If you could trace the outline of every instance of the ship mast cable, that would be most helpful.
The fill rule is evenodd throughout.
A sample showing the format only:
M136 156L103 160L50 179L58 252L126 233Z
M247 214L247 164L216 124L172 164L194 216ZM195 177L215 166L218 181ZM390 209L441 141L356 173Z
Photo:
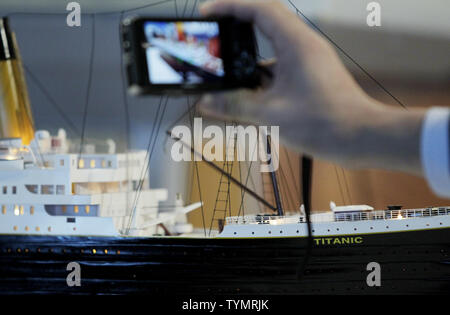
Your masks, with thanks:
M297 15L300 14L309 24L309 25L315 29L323 36L355 65L380 88L385 92L401 106L407 110L407 107L385 87L366 70L354 59L342 48L329 36L323 31L314 23L301 11L295 6L291 0L287 1L293 6L296 11Z
M346 188L346 189L350 203L351 204L353 204L350 191L349 188L348 182L347 179L344 168L341 167L341 170L343 175Z
M145 163L149 163L148 157L151 149L151 143L152 145L154 131L156 127L157 123L157 121L163 100L163 96L161 96L159 100L158 107L152 126L152 129L150 133L148 144L147 143L146 155L144 159L144 165L143 165L141 170L141 174L139 178L140 179L136 191L132 204L130 211L129 217L129 221L126 225L126 227L123 227L126 232L124 233L128 234L129 232L129 226L131 226L132 222L132 217L134 216L134 212L133 211L137 202L137 197L139 193L138 190L141 186L141 180L143 177L143 175L145 179L145 173L146 167Z
M92 16L92 27L91 43L90 58L88 76L87 84L87 88L85 100L85 105L83 115L80 142L79 154L77 164L77 168L79 168L79 162L81 158L84 143L85 139L85 133L86 125L88 110L90 96L91 92L92 78L93 70L93 66L95 47L95 13Z
M135 217L136 211L144 181L145 181L145 177L148 172L150 165L151 160L161 125L167 107L169 96L167 96L163 109L156 127L155 123L158 117L160 106L162 102L163 96L161 96L157 114L154 122L148 144L147 149L145 160L148 163L144 163L141 175L136 192L135 197L132 208L132 213L131 213L126 231L126 234L129 234L134 217ZM156 133L154 136L155 126L156 128Z
M239 160L238 162L239 180L241 182L243 182L242 177L242 166ZM243 204L243 200L241 200L241 204L239 209L239 213L240 212L242 208L243 216L245 215L245 205ZM241 191L241 195L245 194L244 193L243 189L241 188L240 187ZM248 180L246 180L246 186L248 186Z
M193 171L195 170L199 195L200 201L202 202L201 205L202 223L205 237L207 236L206 227L205 214L204 210L203 201L201 190L200 175L199 177L198 165L197 160L196 162L194 158L194 166ZM189 111L189 116L191 127L192 130L193 128L193 119L192 121L193 116L195 116L196 109L194 109L194 111L191 116L191 111ZM190 106L189 97L187 97L187 102L186 104L189 110L193 108Z
M131 132L130 127L130 115L126 83L124 67L123 60L124 62L123 54L123 50L119 48L120 56L120 69L122 84L122 93L124 109L125 119L125 130L126 152L126 176L127 180L126 195L126 201L125 205L126 209L126 213L130 213L133 211L130 207L130 188L131 190L129 179L130 181L130 162L129 158L130 146L131 139L130 136ZM121 23L124 15L124 11L121 11L119 18L119 43L122 43L123 38L122 33L123 24ZM122 224L122 229L124 228Z
M76 136L80 136L80 132L75 125L71 120L64 112L62 109L51 95L44 85L30 69L27 65L23 64L24 68L27 73L32 80L45 97L54 108L56 111L66 123L68 127Z
M198 0L195 0L194 4L193 5L191 13L191 17L194 15L196 7L197 7L197 4Z
M340 178L338 171L338 168L335 164L334 166L335 172L337 180L340 193L343 205L344 204L346 204L345 197L345 196L342 189Z
M220 178L213 210L213 213L209 229L209 234L210 236L213 226L214 220L221 220L216 218L216 212L220 212L223 210L223 220L225 220L227 215L226 211L229 210L229 216L232 217L231 208L231 195L230 182L229 180L225 181L222 180L224 175L222 173ZM234 159L237 147L237 144L234 138L233 139L234 134L230 133L229 137L226 141L224 158L222 169L223 170L230 174L232 174L234 163ZM231 160L231 165L230 167L229 152L231 140L233 145L233 156ZM222 202L225 202L224 209L217 209ZM221 193L226 193L226 199L220 199ZM228 122L224 121L224 129L226 132ZM225 184L227 188L226 190L222 190L222 184ZM232 125L235 127L236 122L231 121ZM240 173L240 177L239 181L242 182ZM219 232L222 230L219 226Z
M294 205L293 209L294 207L295 209L295 202L294 195L291 190L290 187L288 180L288 178L285 174L284 169L280 163L279 170L279 174L281 175L280 186L280 192L282 187L281 183L282 184L283 182L283 187L286 186L285 192L286 191L288 192L284 194L287 198L287 205ZM277 156L276 153L276 152L271 153ZM279 161L281 157L278 157L277 157ZM295 173L290 173L293 174Z
M90 13L82 13L82 15L102 15L119 14L122 12L126 13L140 10L170 2L174 1L176 0L161 0L163 1L154 2L144 5L128 9L117 11L96 12ZM44 12L22 12L19 11L15 12L11 12L6 15L8 17L18 15L59 15L66 15L68 11L64 11L60 13Z
M251 177L250 175L251 173L251 169L253 161L253 158L257 148L257 143L255 143L255 147L253 151L252 156L250 159L250 163L249 165L247 174L246 179L245 186L248 186L248 182ZM243 215L244 217L244 207L243 209L244 199L246 191L241 188L242 189L241 200L240 209L239 207L238 215L236 216L240 216L241 210L242 208ZM257 204L260 205L260 203ZM254 187L255 189L255 184Z
M295 172L294 174L293 168L291 163L289 151L285 148L284 148L286 153L287 161L289 167L290 175L291 173L294 177ZM301 193L300 188L297 181L295 180L294 179L295 191L297 193L299 197ZM294 204L295 206L295 202L294 200Z
M283 216L283 209L277 180L275 171L274 170L270 172L270 174L272 182L274 195L276 203L276 207L277 215L279 216ZM266 148L268 156L271 156L271 140L269 135L267 135L267 148ZM270 160L266 163L270 164Z
M262 203L269 208L274 211L277 211L277 208L271 204L252 190L240 182L232 176L232 175L225 172L218 166L212 162L206 159L201 153L197 152L194 148L182 141L179 137L173 136L170 130L166 131L166 133L174 140L179 142L184 146L190 149L192 153L202 158L203 162L204 161L210 166L219 172L222 173L230 179L233 183L237 185L243 189L253 197Z

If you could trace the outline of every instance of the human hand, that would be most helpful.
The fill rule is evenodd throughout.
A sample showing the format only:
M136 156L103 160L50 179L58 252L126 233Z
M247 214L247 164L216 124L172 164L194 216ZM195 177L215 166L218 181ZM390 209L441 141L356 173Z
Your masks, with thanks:
M258 29L267 37L273 46L277 62L271 64L273 79L269 84L258 90L241 90L204 95L199 104L199 110L205 115L220 119L238 121L247 123L280 126L280 137L286 143L301 152L352 167L376 167L396 169L420 174L419 147L418 140L423 112L409 112L384 105L369 97L358 85L342 63L332 46L323 38L301 21L297 16L278 1L218 0L201 5L200 12L204 15L230 15L242 20L253 22ZM407 157L410 163L404 163Z

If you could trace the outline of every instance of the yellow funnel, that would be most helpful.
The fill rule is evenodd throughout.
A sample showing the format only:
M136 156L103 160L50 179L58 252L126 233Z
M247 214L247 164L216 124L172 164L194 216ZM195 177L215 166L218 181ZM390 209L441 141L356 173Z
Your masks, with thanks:
M15 35L11 32L6 18L0 18L0 138L21 138L23 144L28 145L34 137L34 124L21 61Z

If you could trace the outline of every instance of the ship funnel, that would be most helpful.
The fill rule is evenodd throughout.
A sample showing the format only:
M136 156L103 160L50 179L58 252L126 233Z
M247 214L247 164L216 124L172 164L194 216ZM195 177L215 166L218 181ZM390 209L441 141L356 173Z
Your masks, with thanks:
M34 137L34 125L26 84L23 69L17 44L15 34L10 31L8 20L7 18L0 18L0 138L21 138L24 145L28 145Z

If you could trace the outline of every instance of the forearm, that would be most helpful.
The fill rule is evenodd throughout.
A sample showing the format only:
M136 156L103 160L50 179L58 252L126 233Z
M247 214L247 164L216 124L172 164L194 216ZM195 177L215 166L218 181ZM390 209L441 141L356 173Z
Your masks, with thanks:
M417 175L422 175L422 169L420 155L420 141L422 124L425 113L425 109L409 109L397 108L378 103L373 106L366 116L358 122L355 132L354 139L348 147L348 152L346 152L350 166L365 168L378 168L397 171L401 171Z

